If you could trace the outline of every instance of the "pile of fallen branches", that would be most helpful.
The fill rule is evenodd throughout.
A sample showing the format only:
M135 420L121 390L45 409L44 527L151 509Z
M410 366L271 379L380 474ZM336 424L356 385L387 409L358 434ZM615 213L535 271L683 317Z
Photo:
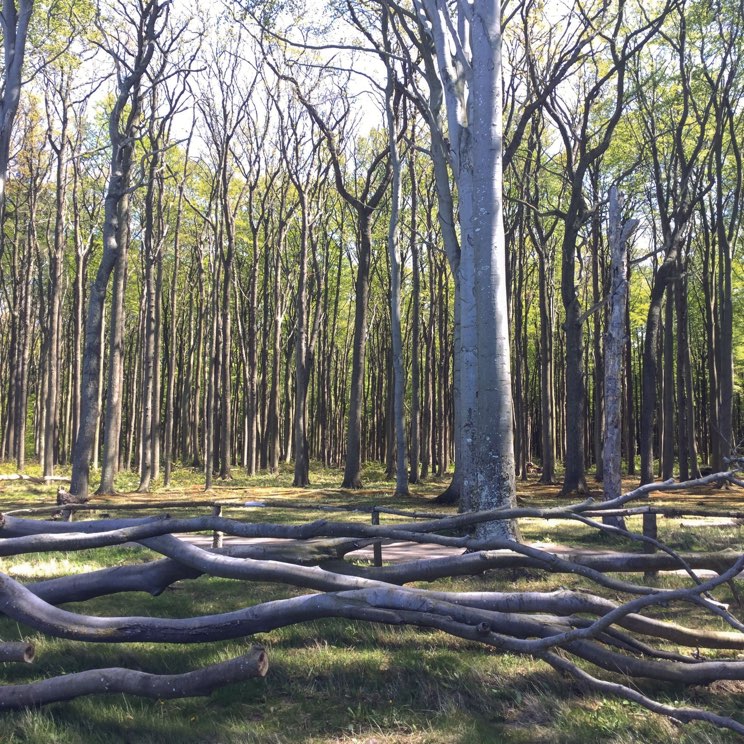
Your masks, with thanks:
M716 590L727 582L732 584L744 569L744 554L732 551L713 554L679 554L654 538L602 523L603 516L630 516L650 510L646 505L630 505L656 490L673 490L723 482L742 486L734 470L682 484L668 482L643 486L610 502L587 501L553 508L515 508L387 525L320 520L298 525L257 523L215 516L180 518L164 516L67 522L26 518L7 514L0 516L0 556L78 550L136 543L160 555L156 560L25 584L0 573L0 612L19 623L50 636L88 642L196 643L241 638L306 621L332 617L435 629L503 651L535 657L600 693L616 695L682 722L704 721L744 734L744 723L711 711L667 705L642 693L618 675L690 685L706 685L719 680L744 680L744 625L716 595ZM95 693L124 692L158 698L204 695L221 686L267 673L268 663L264 650L256 646L244 656L184 674L159 676L122 668L92 670L31 683L0 686L0 710L38 705ZM203 575L246 581L281 583L310 590L306 595L252 605L232 612L179 619L151 617L102 617L67 611L58 605L123 592L148 592L155 597L178 581L192 580ZM521 518L566 519L640 543L656 552L595 554L576 551L563 555L505 539L481 541L466 535L477 522ZM504 568L528 567L578 575L617 598L611 600L591 591L503 592L446 592L406 587L410 583ZM399 540L464 548L463 555L406 562L380 567L357 566L343 559L347 553L380 540ZM653 608L686 606L705 611L718 627L725 622L728 630L695 629L653 618ZM206 550L187 541L184 535L213 530L239 538L276 538L280 543L247 543ZM681 569L684 579L683 588L667 589L611 576L615 572L630 573ZM24 644L0 644L0 661L31 661L35 651ZM703 568L715 571L713 578L703 578L696 573ZM706 650L716 650L715 661L705 661Z

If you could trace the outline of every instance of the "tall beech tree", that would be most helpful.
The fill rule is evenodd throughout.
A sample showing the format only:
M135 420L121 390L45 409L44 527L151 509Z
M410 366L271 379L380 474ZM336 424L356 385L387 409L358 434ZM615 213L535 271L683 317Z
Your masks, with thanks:
M5 196L13 126L19 106L27 42L34 5L34 0L3 0L2 11L0 15L0 25L3 35L3 68L2 91L0 91L0 227L4 224L5 214ZM4 233L0 228L0 257L2 257Z
M463 484L469 507L482 510L515 504L515 468L512 423L511 377L506 282L506 263L502 205L503 182L502 49L501 4L475 0L471 15L460 7L457 27L446 22L447 6L432 0L422 7L443 79L451 145L450 157L458 163L454 171L458 188L461 238L459 297L472 296L472 316L460 310L460 343L465 326L473 324L477 353L473 372L461 370L461 385L474 385L475 410L468 414L472 419L472 470L465 473ZM479 536L517 536L516 526L507 520L479 525ZM459 51L454 60L449 56L450 45ZM455 80L467 82L465 88Z
M725 65L718 68L715 78L708 78L714 90L700 99L693 85L694 50L690 47L684 2L675 9L672 28L666 38L673 53L674 75L679 91L674 101L665 101L667 86L653 71L657 64L667 67L663 59L652 62L651 75L644 86L639 86L644 141L649 149L658 218L661 235L662 260L654 275L644 337L642 375L642 399L640 427L641 483L653 481L654 421L656 415L658 358L657 349L661 331L661 313L665 294L673 285L698 201L703 197L705 190L706 161L710 155L708 144L708 127L713 117L713 95L731 84L733 78ZM673 460L672 429L667 429L666 443L672 447L664 459L670 469ZM669 334L674 300L670 290L667 297L667 326ZM671 373L672 355L668 352L664 359L666 372ZM673 378L668 377L665 386L668 395L672 394ZM674 410L668 404L665 416L669 425ZM662 118L662 112L668 112L669 120ZM662 137L662 127L671 134Z
M117 92L108 123L111 152L111 163L104 210L103 238L104 250L89 294L82 368L81 405L80 422L73 451L71 493L80 498L87 498L89 487L89 471L99 407L100 339L105 298L110 276L125 250L127 214L135 147L146 86L144 76L155 54L158 42L168 25L168 0L147 0L123 17L128 21L115 40L103 41L105 51L113 58L117 71ZM116 384L110 374L110 383Z
M587 201L585 179L607 151L626 104L625 98L628 64L658 30L669 8L649 21L645 19L628 32L625 2L619 2L616 7L608 7L596 20L608 29L600 38L601 50L593 46L585 62L590 73L585 74L574 94L583 104L574 113L559 91L554 91L546 105L546 109L557 128L564 146L565 159L565 176L569 185L568 203L564 216L564 231L561 252L561 296L565 313L566 425L567 440L563 494L586 491L584 434L583 430L586 413L586 390L584 360L584 323L588 316L582 312L579 288L576 279L577 251L582 230L598 206ZM597 121L596 107L599 101L609 108L609 115ZM609 102L601 96L607 87L613 90ZM611 61L608 66L602 56L608 54Z
M661 2L645 13L640 0L567 4L548 13L538 0L505 4L497 24L487 10L423 0L412 7L386 0L347 0L337 39L259 34L248 16L230 19L230 33L207 22L207 42L191 64L164 5L115 0L79 27L95 24L96 57L88 60L86 36L75 42L75 65L53 55L66 44L31 44L10 149L0 261L0 453L19 467L40 463L49 476L77 450L73 490L79 489L83 465L102 466L101 492L113 492L119 468L139 470L142 491L155 487L161 455L171 485L178 467L203 469L208 484L241 466L249 474L293 464L297 486L310 482L313 460L331 468L346 464L347 486L362 483L362 463L379 463L402 494L411 480L446 479L440 498L470 510L510 494L507 421L513 408L513 444L520 477L553 482L565 463L568 490L583 488L592 469L599 479L607 440L619 424L629 473L640 448L647 480L657 472L694 477L698 461L719 465L744 433L741 387L743 352L738 337L742 170L741 0ZM611 242L605 223L605 196L614 183L628 195L625 215L642 221L626 256L628 296L622 333L609 305ZM497 64L501 38L503 91L491 96L486 68ZM509 336L511 391L506 402L496 396L507 376L503 333ZM621 390L604 388L608 354ZM44 14L33 13L31 31L52 29ZM612 491L616 492L617 441L612 441ZM105 120L110 112L116 145L110 152ZM192 94L175 99L188 70ZM617 370L617 338L623 340L623 374ZM198 27L187 8L169 11ZM83 308L87 308L91 331L84 337ZM118 69L117 88L102 88Z
M43 452L43 475L53 476L58 450L58 431L60 379L60 362L62 343L62 312L64 253L66 236L65 232L67 212L67 193L69 181L69 154L72 142L70 130L71 124L71 72L60 71L59 75L47 75L47 96L46 101L48 118L52 119L51 110L56 109L59 131L56 137L50 128L47 134L48 142L55 155L55 201L54 238L49 255L49 275L46 380Z
M353 162L358 170L349 180L346 174L342 157L344 139L338 140L343 131L343 125L349 114L348 102L339 96L335 99L336 109L327 120L305 94L295 78L284 75L281 76L293 85L299 98L324 137L333 170L335 186L340 196L355 213L357 232L357 256L352 364L348 416L345 469L342 488L361 488L363 395L368 323L368 311L372 254L372 219L386 192L390 181L389 151L386 146L372 153L367 163Z

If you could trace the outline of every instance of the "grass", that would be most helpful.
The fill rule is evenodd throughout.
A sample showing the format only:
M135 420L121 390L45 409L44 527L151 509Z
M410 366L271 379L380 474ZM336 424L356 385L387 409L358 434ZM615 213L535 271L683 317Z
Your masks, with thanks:
M35 710L4 714L0 719L0 741L81 744L125 742L201 742L279 744L286 742L392 744L502 742L509 744L606 742L693 743L736 741L734 736L700 724L681 727L629 703L593 695L534 659L503 654L434 631L370 625L342 620L326 620L278 630L255 638L211 644L178 645L77 643L45 637L7 620L0 620L0 639L30 638L37 645L37 662L31 666L8 665L2 670L5 682L22 682L94 667L120 665L160 673L184 671L235 656L256 641L267 646L271 667L267 678L231 686L205 698L160 702L120 696L97 696ZM91 614L116 615L188 616L223 611L301 593L285 586L201 579L179 584L156 598L140 594L114 595L67 608ZM430 500L446 483L430 482L416 487L409 499L394 499L381 470L369 469L364 492L339 491L337 471L313 471L313 489L291 489L291 472L253 478L236 477L231 483L214 489L213 497L252 500L271 496L310 504L384 506L432 511ZM152 554L141 548L118 547L100 550L0 559L0 570L26 581L151 559ZM573 576L552 576L541 571L509 571L437 582L437 588L468 591L573 588L587 585ZM640 688L668 702L704 705L721 712L737 714L744 700L740 683L729 683L691 689L640 683ZM659 537L684 550L742 549L742 527L723 527L681 527L678 520L660 520ZM526 539L576 544L589 549L638 548L597 536L576 522L526 520L523 528ZM51 502L57 487L17 482L0 483L0 510ZM276 522L303 521L319 517L314 509L227 510L227 516ZM174 485L142 499L204 498L199 474L179 469ZM558 488L519 484L522 503L554 505ZM681 618L675 607L673 619L694 625L710 622L696 609ZM114 513L115 503L136 498L131 494L101 501L101 513ZM126 473L116 483L121 491L131 490L137 485ZM339 519L370 520L367 514L338 514ZM671 587L682 580L666 575L657 581ZM725 588L719 598L732 602Z

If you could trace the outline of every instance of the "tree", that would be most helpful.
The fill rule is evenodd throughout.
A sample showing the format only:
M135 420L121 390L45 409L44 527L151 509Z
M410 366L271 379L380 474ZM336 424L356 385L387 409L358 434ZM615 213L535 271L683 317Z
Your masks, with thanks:
M604 359L604 437L602 454L604 462L604 497L609 500L621 496L621 408L622 386L621 381L625 343L625 328L628 288L626 243L638 226L638 220L622 221L623 200L613 185L609 195L609 243L611 255L611 284L609 304L609 318Z
M638 84L643 139L649 151L655 201L661 235L662 260L654 274L644 336L642 379L642 401L640 427L641 483L653 481L654 426L657 410L658 345L662 326L661 317L664 298L667 292L666 330L669 334L664 363L667 376L664 388L666 395L665 423L667 427L663 442L668 448L662 462L666 472L671 473L674 458L673 431L673 412L672 327L674 299L671 291L691 228L696 206L706 191L706 163L710 156L708 130L713 114L713 97L732 83L732 77L724 65L718 68L714 77L709 77L710 89L707 96L699 97L694 82L695 75L684 4L675 9L672 28L664 37L673 54L671 64L666 61L666 50L658 58L650 60L647 68L648 80ZM663 76L668 64L675 65L674 77L678 92L673 100L666 100L669 87ZM637 69L636 78L642 73Z
M2 13L0 13L0 24L3 34L4 62L2 89L0 97L0 226L4 225L5 215L5 196L12 131L14 122L19 106L26 46L34 4L34 0L3 0ZM0 228L0 258L3 252L3 230Z
M476 353L464 368L460 366L460 385L473 387L468 392L476 409L460 413L470 419L464 430L472 442L472 462L464 474L464 492L470 509L483 510L515 504L515 470L512 425L511 374L506 283L505 248L502 207L503 173L501 3L475 0L471 16L460 6L457 24L449 23L447 6L437 0L428 0L418 9L427 16L425 31L433 42L442 82L449 126L450 155L459 194L460 234L459 290L460 302L460 344L472 334ZM507 521L481 524L478 529L479 536L517 536L516 526ZM454 60L450 57L449 48L458 50Z
M357 270L355 289L354 334L345 467L342 488L361 488L361 466L363 393L368 321L368 309L372 252L372 218L375 211L380 205L390 182L390 168L387 146L372 154L367 165L361 165L361 185L348 185L345 179L342 148L337 140L337 136L349 114L348 103L339 97L336 101L342 111L328 123L319 110L304 94L295 78L280 73L275 69L279 77L292 84L298 96L324 137L334 174L334 183L339 194L355 213L358 233Z
M625 108L626 83L629 63L656 33L667 13L669 6L651 20L647 18L627 31L626 2L620 0L616 9L603 6L593 21L607 27L608 31L599 37L611 61L608 66L600 56L600 50L593 47L585 64L591 72L584 74L574 94L583 104L575 113L556 90L546 105L546 110L556 125L565 149L565 176L569 186L568 203L564 216L564 232L561 253L561 296L565 313L566 353L566 428L567 444L563 493L586 492L584 436L583 432L586 403L583 326L588 314L582 314L580 293L576 278L577 252L582 229L599 205L587 203L585 182L592 168L597 166L607 151ZM609 102L601 98L606 86L613 88ZM597 115L596 108L601 105L609 108L609 115Z
M168 0L148 0L137 7L135 15L127 17L132 25L125 30L129 32L131 46L125 46L122 37L117 38L123 43L103 46L115 61L117 69L117 93L109 118L109 133L111 149L110 173L105 201L103 232L104 249L89 295L82 368L81 405L80 422L73 451L71 493L82 498L88 497L89 471L97 420L99 415L99 382L101 333L106 293L111 273L124 257L128 215L128 207L135 146L144 96L146 92L143 78L154 56L157 44L168 23ZM110 385L119 384L110 371Z

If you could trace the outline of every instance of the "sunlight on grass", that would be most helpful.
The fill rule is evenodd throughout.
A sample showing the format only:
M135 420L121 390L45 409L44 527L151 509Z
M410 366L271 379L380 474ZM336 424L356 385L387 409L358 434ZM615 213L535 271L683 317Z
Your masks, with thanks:
M266 645L270 660L269 677L222 689L208 698L161 702L118 696L98 696L36 710L9 713L0 718L0 741L75 744L202 742L273 744L354 744L471 744L481 742L568 744L597 742L667 744L672 739L681 744L704 744L735 741L733 736L701 725L677 726L634 705L593 695L534 659L505 654L432 630L364 624L345 620L325 620L289 627L243 640L187 645L75 643L43 636L8 620L0 620L0 639L29 638L37 645L37 662L31 666L7 665L3 670L5 683L24 682L89 668L122 666L160 673L182 672L242 654L256 641ZM314 469L310 489L291 489L292 470L284 465L278 474L247 478L235 468L233 479L204 494L202 473L179 468L169 489L155 488L153 495L127 494L136 484L133 474L121 474L116 482L121 494L100 503L100 509L78 519L117 516L116 504L137 500L148 515L148 503L167 499L240 500L282 499L307 508L224 508L224 515L247 521L298 523L320 518L369 522L369 513L319 512L314 506L384 506L452 515L456 509L435 506L431 501L446 485L448 479L417 485L408 499L393 498L393 487L379 467L367 469L362 491L341 491L339 471ZM72 611L108 616L131 615L183 617L226 611L303 593L300 589L269 584L203 578L179 583L155 598L139 593L119 594L65 607ZM151 560L156 555L144 548L123 546L106 549L2 558L0 569L19 579L31 581ZM458 591L581 589L590 586L577 576L554 576L540 570L512 570L438 581L421 587ZM637 544L601 535L574 521L526 519L522 529L528 541L571 544L587 550L640 550ZM744 538L741 525L688 527L675 520L659 520L659 535L676 548L698 551L740 549ZM655 684L647 690L667 701L708 706L736 715L742 706L739 687L683 689ZM10 481L1 483L2 509L54 503L57 485ZM555 505L558 488L534 483L520 484L520 504ZM711 622L701 609L658 608L652 614L710 628ZM662 587L682 586L682 577L663 575L655 581ZM210 513L208 506L171 511L179 515ZM726 602L736 602L729 587L722 587L716 597ZM402 521L391 515L382 515L383 525ZM640 518L632 519L631 529L640 529Z

